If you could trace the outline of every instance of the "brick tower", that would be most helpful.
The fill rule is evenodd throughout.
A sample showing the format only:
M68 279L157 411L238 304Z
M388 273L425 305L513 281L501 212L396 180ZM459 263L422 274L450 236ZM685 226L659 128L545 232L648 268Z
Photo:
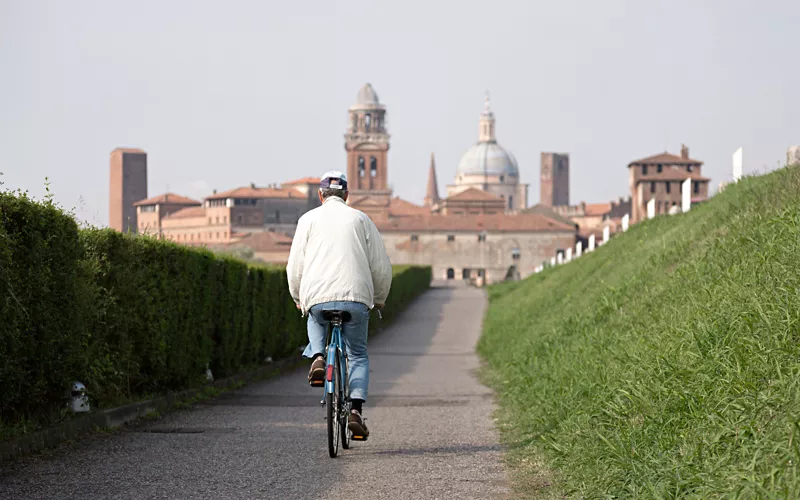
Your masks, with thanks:
M138 225L137 220L137 212L134 203L147 198L147 153L141 149L117 148L111 152L110 165L110 183L109 226L118 231L136 233Z
M540 192L540 204L548 207L569 205L569 154L547 153L541 153Z
M347 170L349 189L352 194L365 195L373 197L390 196L391 192L388 187L388 163L389 135L386 129L386 109L379 101L377 94L368 82L359 91L356 104L349 108L349 125L345 137L345 148L347 152Z

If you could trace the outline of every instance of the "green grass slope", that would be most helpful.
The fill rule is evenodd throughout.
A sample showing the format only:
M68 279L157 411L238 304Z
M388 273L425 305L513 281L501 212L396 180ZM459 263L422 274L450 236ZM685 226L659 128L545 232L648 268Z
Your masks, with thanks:
M583 498L800 498L800 209L800 165L762 176L747 178L684 215L664 216L636 225L595 252L521 282L493 286L479 351L488 362L487 378L500 394L500 423L519 492L527 496L571 496Z

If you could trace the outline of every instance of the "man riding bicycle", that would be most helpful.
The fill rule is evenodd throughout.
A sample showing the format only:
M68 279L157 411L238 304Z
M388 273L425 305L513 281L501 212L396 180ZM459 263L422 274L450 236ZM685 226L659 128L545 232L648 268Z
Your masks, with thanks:
M347 425L353 434L367 437L369 433L362 417L362 407L367 398L369 378L369 361L367 353L368 322L371 307L382 309L389 293L392 279L392 268L381 237L376 227L367 215L346 205L348 194L346 174L334 170L323 175L319 190L321 206L308 212L300 218L292 244L287 269L290 292L298 308L309 317L307 324L309 343L302 355L313 360L308 377L310 384L323 380L325 375L325 344L329 322L323 318L323 311L335 310L350 312L351 319L342 326L349 362L350 397L352 406Z

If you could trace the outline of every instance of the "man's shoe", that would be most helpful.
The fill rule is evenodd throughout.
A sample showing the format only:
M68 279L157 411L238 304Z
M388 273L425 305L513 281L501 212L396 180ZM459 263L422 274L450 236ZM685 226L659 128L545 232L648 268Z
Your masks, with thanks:
M359 441L366 441L369 435L369 432L363 418L362 417L358 410L352 409L348 419L348 427L352 434L352 439Z
M309 384L314 387L318 387L324 385L325 371L326 364L324 358L320 356L314 359L309 372L308 377Z

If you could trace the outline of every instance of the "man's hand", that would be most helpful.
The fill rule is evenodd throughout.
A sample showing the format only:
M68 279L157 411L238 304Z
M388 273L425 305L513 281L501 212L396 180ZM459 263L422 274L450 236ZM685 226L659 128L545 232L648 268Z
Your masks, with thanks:
M298 310L302 310L302 308L300 304L299 303L295 303L297 311Z
M374 304L374 309L378 310L382 310L385 306L384 304Z

